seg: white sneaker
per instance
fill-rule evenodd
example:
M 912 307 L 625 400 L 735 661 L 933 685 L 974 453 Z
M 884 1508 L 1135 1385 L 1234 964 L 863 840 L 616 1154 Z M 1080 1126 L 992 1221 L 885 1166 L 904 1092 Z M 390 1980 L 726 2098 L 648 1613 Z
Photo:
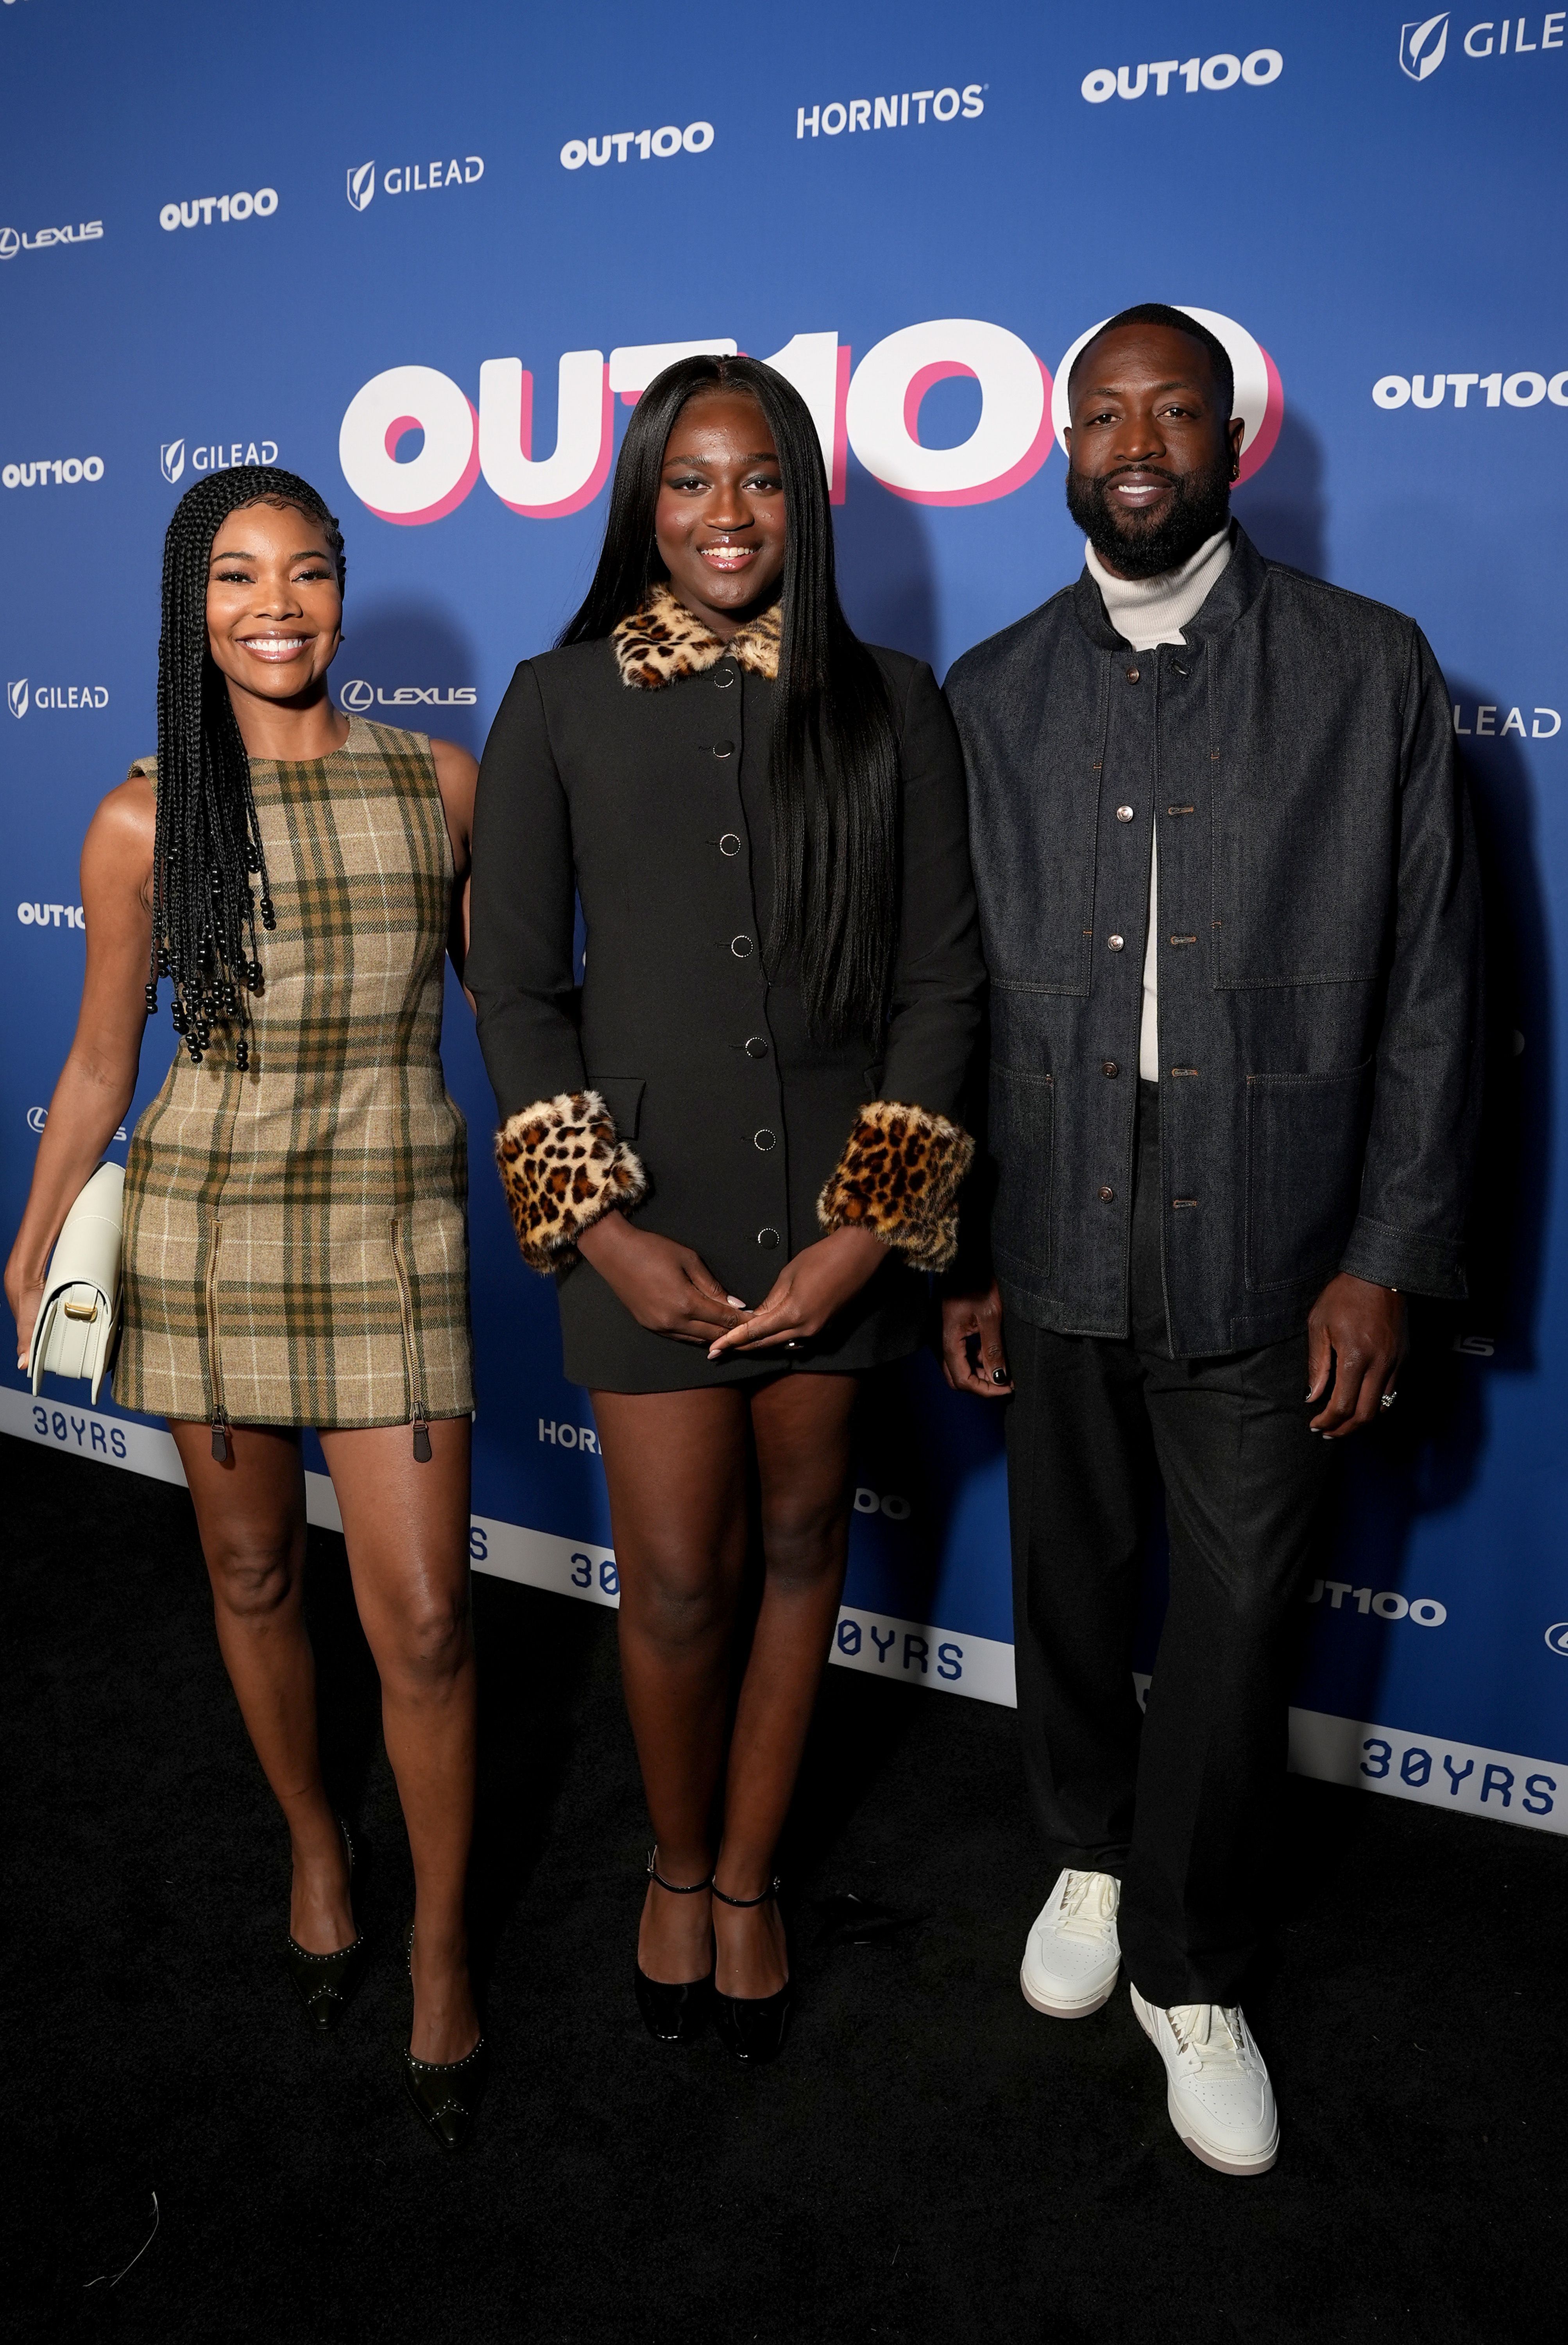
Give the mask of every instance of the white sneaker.
M 1243 2176 L 1265 2173 L 1276 2162 L 1279 2131 L 1276 2102 L 1267 2068 L 1238 2005 L 1186 2005 L 1166 2010 L 1147 2004 L 1134 1985 L 1130 1996 L 1138 2020 L 1165 2062 L 1168 2078 L 1167 2108 L 1173 2126 L 1194 2156 L 1218 2172 Z
M 1025 2000 L 1037 2011 L 1064 2019 L 1090 2015 L 1107 2001 L 1115 1984 L 1120 1960 L 1116 1922 L 1121 1883 L 1104 1873 L 1064 1870 L 1030 1932 L 1019 1979 Z

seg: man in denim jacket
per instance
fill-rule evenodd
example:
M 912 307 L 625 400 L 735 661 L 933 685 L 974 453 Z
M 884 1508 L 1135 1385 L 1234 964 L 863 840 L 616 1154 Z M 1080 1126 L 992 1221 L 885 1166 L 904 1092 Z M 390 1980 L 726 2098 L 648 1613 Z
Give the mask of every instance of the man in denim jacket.
M 944 1366 L 955 1388 L 1006 1397 L 1019 1711 L 1029 1785 L 1056 1883 L 1028 1938 L 1021 1985 L 1037 2010 L 1074 2018 L 1106 2001 L 1125 1954 L 1137 2016 L 1166 2063 L 1170 2116 L 1190 2149 L 1221 2172 L 1263 2172 L 1278 2147 L 1274 2093 L 1237 2000 L 1257 1931 L 1257 1870 L 1286 1747 L 1288 1629 L 1306 1581 L 1331 1446 L 1393 1404 L 1406 1343 L 1404 1294 L 1462 1298 L 1461 1239 L 1479 1110 L 1479 897 L 1472 834 L 1455 765 L 1446 685 L 1418 627 L 1394 611 L 1263 559 L 1227 512 L 1243 433 L 1224 347 L 1186 314 L 1151 303 L 1112 319 L 1073 367 L 1067 502 L 1089 544 L 1079 580 L 957 662 L 946 686 L 969 763 L 972 848 L 992 990 L 990 1279 L 956 1280 L 944 1304 Z M 1171 1593 L 1145 1718 L 1128 1670 L 1142 1548 L 1163 1483 Z

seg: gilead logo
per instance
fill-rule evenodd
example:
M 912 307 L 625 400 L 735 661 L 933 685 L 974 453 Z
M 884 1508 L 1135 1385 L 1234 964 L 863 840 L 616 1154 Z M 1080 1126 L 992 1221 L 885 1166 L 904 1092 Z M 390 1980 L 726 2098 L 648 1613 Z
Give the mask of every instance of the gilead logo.
M 535 453 L 535 377 L 516 357 L 488 360 L 480 368 L 477 409 L 459 383 L 432 367 L 398 366 L 374 377 L 351 400 L 340 430 L 340 462 L 350 488 L 371 511 L 390 521 L 413 525 L 439 520 L 464 499 L 481 472 L 502 502 L 522 516 L 550 520 L 579 511 L 599 492 L 613 462 L 613 400 L 631 405 L 664 366 L 690 352 L 734 353 L 732 338 L 641 345 L 566 352 L 556 368 L 555 443 L 549 454 Z M 1051 376 L 1027 343 L 1005 327 L 978 320 L 947 319 L 907 326 L 873 346 L 855 367 L 835 331 L 799 332 L 767 360 L 801 392 L 816 424 L 835 502 L 844 502 L 848 450 L 885 488 L 911 502 L 957 505 L 990 501 L 1023 485 L 1044 462 L 1051 446 Z M 933 383 L 952 376 L 970 377 L 979 385 L 982 412 L 969 437 L 952 448 L 927 445 L 920 436 L 921 404 Z M 417 431 L 423 442 L 405 458 L 402 448 Z
M 1237 484 L 1244 483 L 1263 467 L 1276 446 L 1284 413 L 1284 388 L 1273 360 L 1247 329 L 1225 314 L 1187 304 L 1178 306 L 1215 334 L 1230 356 L 1235 380 L 1234 411 L 1245 423 Z M 1053 419 L 1056 435 L 1061 441 L 1070 421 L 1066 393 L 1071 369 L 1078 355 L 1105 321 L 1102 320 L 1081 334 L 1064 352 L 1057 369 L 1052 399 Z
M 49 711 L 102 710 L 108 706 L 109 694 L 106 685 L 87 684 L 76 685 L 46 685 L 29 687 L 29 679 L 24 678 L 7 684 L 7 704 L 14 716 L 20 719 L 28 714 L 30 705 L 35 713 Z
M 1448 12 L 1441 12 L 1418 23 L 1406 23 L 1400 28 L 1400 66 L 1406 76 L 1418 82 L 1423 81 L 1440 67 L 1446 53 L 1448 32 Z
M 434 191 L 449 186 L 473 185 L 484 177 L 484 159 L 475 154 L 460 158 L 422 160 L 410 164 L 386 166 L 380 183 L 386 196 Z M 374 160 L 347 168 L 346 194 L 351 208 L 362 213 L 374 198 L 377 190 L 376 164 Z

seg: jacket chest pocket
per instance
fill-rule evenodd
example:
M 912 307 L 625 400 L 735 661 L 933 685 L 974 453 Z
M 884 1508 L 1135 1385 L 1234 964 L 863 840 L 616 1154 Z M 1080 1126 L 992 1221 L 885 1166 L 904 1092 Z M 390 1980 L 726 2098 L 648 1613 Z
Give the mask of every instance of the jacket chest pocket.
M 987 969 L 994 989 L 1023 994 L 1086 996 L 1090 990 L 1101 773 L 1097 749 L 1079 744 L 1035 768 L 1023 787 L 1013 774 L 993 789 L 978 784 L 972 801 L 971 840 Z
M 1375 777 L 1392 768 L 1369 741 L 1360 755 L 1339 725 L 1309 704 L 1274 712 L 1267 726 L 1220 726 L 1209 767 L 1215 778 L 1214 908 L 1217 984 L 1235 988 L 1365 981 L 1377 978 L 1398 859 L 1394 793 L 1375 787 Z

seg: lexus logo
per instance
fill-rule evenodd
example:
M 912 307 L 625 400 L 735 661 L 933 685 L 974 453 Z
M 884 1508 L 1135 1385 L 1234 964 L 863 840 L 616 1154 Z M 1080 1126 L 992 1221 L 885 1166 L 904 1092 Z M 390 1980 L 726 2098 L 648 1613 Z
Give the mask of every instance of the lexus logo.
M 27 713 L 29 703 L 28 680 L 25 678 L 7 683 L 7 702 L 12 715 L 18 719 L 24 717 Z
M 7 260 L 16 256 L 20 249 L 21 241 L 18 232 L 12 227 L 0 228 L 0 259 Z
M 173 485 L 181 477 L 185 464 L 185 443 L 182 438 L 173 442 L 160 444 L 160 464 L 164 478 Z
M 361 213 L 373 198 L 376 191 L 375 178 L 375 165 L 373 160 L 350 168 L 347 173 L 347 199 L 352 208 Z
M 339 689 L 340 706 L 350 713 L 363 714 L 373 706 L 409 708 L 423 705 L 437 707 L 473 707 L 478 702 L 476 686 L 428 686 L 399 685 L 389 691 L 363 679 L 349 679 Z
M 1545 1632 L 1544 1640 L 1550 1649 L 1560 1657 L 1568 1659 L 1568 1620 L 1551 1626 Z
M 47 1109 L 42 1106 L 35 1105 L 28 1110 L 26 1118 L 29 1128 L 36 1132 L 41 1133 L 45 1128 L 47 1117 Z
M 1448 12 L 1441 12 L 1420 23 L 1408 23 L 1401 26 L 1399 65 L 1407 76 L 1419 82 L 1423 81 L 1438 69 L 1445 57 L 1448 25 Z

